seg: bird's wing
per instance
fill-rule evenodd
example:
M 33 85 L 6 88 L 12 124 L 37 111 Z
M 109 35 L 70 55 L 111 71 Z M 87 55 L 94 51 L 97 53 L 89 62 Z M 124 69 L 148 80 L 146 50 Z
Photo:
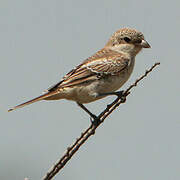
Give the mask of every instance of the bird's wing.
M 88 83 L 98 79 L 105 76 L 112 75 L 117 75 L 127 67 L 130 61 L 128 57 L 123 54 L 118 53 L 114 51 L 102 49 L 103 50 L 99 51 L 94 55 L 87 59 L 81 64 L 64 76 L 64 78 L 60 82 L 48 89 L 49 92 L 56 90 L 59 88 L 69 87 L 76 86 L 80 85 L 84 83 Z

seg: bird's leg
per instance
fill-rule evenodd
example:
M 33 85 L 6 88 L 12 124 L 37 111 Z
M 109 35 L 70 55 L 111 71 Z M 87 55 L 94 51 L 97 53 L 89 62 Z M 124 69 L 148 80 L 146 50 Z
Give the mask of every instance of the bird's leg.
M 90 115 L 91 118 L 92 118 L 91 121 L 92 124 L 96 124 L 96 126 L 100 120 L 97 116 L 90 112 L 84 105 L 78 102 L 77 102 L 78 106 L 80 106 L 86 112 Z M 93 119 L 93 120 L 92 120 Z
M 112 92 L 102 93 L 98 94 L 98 96 L 102 96 L 115 95 L 119 97 L 117 98 L 122 98 L 123 96 L 124 91 L 123 90 L 121 91 Z

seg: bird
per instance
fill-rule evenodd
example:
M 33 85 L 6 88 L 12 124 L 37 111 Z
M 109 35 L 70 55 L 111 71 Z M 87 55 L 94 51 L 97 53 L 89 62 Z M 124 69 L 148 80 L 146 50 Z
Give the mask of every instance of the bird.
M 121 28 L 114 33 L 107 42 L 104 47 L 78 65 L 69 72 L 57 83 L 46 90 L 45 90 L 43 94 L 33 99 L 9 109 L 9 112 L 14 110 L 39 101 L 44 100 L 58 100 L 65 99 L 69 100 L 74 101 L 84 110 L 92 117 L 95 119 L 97 117 L 87 109 L 83 104 L 90 103 L 105 97 L 109 95 L 122 95 L 122 91 L 115 92 L 120 89 L 129 78 L 134 68 L 135 60 L 136 55 L 144 48 L 149 48 L 151 47 L 145 39 L 144 35 L 139 31 L 135 29 L 129 28 Z

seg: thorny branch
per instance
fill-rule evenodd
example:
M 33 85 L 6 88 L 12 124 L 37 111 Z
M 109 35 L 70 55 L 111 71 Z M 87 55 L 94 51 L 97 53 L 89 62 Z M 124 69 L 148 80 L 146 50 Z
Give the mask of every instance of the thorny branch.
M 76 139 L 76 140 L 72 145 L 68 147 L 65 153 L 47 173 L 43 178 L 43 180 L 51 180 L 66 164 L 76 152 L 86 141 L 90 136 L 95 134 L 95 131 L 98 126 L 103 123 L 104 120 L 121 104 L 126 102 L 126 97 L 130 94 L 130 90 L 133 88 L 153 70 L 156 66 L 161 65 L 159 64 L 161 63 L 157 62 L 148 70 L 145 71 L 144 75 L 143 75 L 139 78 L 123 92 L 123 96 L 121 98 L 119 97 L 114 100 L 111 104 L 107 105 L 106 109 L 101 113 L 100 113 L 98 117 L 101 120 L 96 124 L 91 124 L 90 127 L 83 132 L 82 132 L 80 137 Z

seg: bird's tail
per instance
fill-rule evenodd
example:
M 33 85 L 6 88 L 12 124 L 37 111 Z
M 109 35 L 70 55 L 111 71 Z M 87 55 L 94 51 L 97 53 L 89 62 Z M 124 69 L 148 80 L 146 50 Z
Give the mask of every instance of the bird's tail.
M 57 91 L 53 91 L 51 92 L 47 92 L 47 93 L 37 97 L 33 99 L 21 104 L 9 109 L 8 112 L 12 111 L 16 109 L 21 108 L 25 106 L 33 103 L 47 98 L 54 95 L 58 94 L 58 92 Z

